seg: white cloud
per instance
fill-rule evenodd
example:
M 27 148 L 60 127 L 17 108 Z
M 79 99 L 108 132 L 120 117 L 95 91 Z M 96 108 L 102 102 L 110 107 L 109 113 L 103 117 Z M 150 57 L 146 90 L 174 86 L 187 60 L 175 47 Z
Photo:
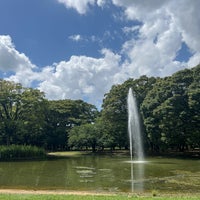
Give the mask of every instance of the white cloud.
M 14 45 L 10 36 L 6 35 L 0 35 L 0 71 L 4 72 L 6 76 L 7 71 L 8 72 L 16 73 L 15 74 L 5 79 L 12 81 L 19 82 L 26 86 L 30 86 L 32 81 L 35 79 L 35 74 L 34 70 L 37 70 L 37 67 L 33 64 L 31 62 L 27 56 L 23 53 L 21 53 L 16 50 Z
M 200 1 L 192 0 L 191 1 L 187 0 L 179 0 L 178 3 L 178 4 L 173 1 L 171 1 L 171 3 L 169 7 L 169 11 L 171 14 L 174 20 L 174 22 L 179 29 L 182 34 L 183 38 L 183 41 L 190 47 L 192 51 L 200 51 L 200 43 L 197 41 L 200 41 L 200 15 L 199 11 L 200 5 Z
M 187 64 L 189 68 L 191 68 L 199 64 L 200 64 L 200 52 L 195 53 L 192 57 L 191 56 Z
M 138 25 L 134 26 L 130 26 L 132 27 L 125 26 L 123 29 L 123 32 L 126 34 L 137 32 L 140 28 L 140 26 Z
M 122 19 L 126 16 L 127 20 L 131 22 L 137 20 L 139 25 L 137 26 L 124 26 L 123 30 L 125 41 L 119 53 L 114 53 L 110 49 L 101 49 L 102 56 L 99 58 L 95 58 L 84 56 L 72 56 L 68 61 L 61 61 L 45 67 L 39 71 L 37 67 L 32 63 L 26 55 L 17 51 L 12 41 L 10 36 L 0 36 L 0 71 L 5 72 L 13 72 L 13 75 L 6 79 L 22 83 L 26 86 L 30 86 L 32 82 L 37 81 L 40 89 L 45 92 L 47 97 L 51 99 L 62 99 L 66 98 L 75 99 L 83 99 L 96 105 L 100 104 L 104 94 L 109 91 L 113 84 L 121 83 L 131 77 L 136 78 L 142 75 L 155 76 L 166 76 L 171 74 L 186 67 L 192 67 L 200 63 L 200 13 L 198 8 L 200 7 L 200 1 L 192 0 L 162 0 L 150 0 L 146 1 L 136 0 L 111 0 L 115 6 L 122 7 L 124 11 Z M 61 3 L 65 3 L 66 7 L 75 9 L 81 14 L 85 14 L 91 5 L 105 6 L 106 0 L 57 0 Z M 91 34 L 91 36 L 72 35 L 68 38 L 75 41 L 82 41 L 101 43 L 102 47 L 108 36 L 111 40 L 113 30 L 107 30 L 102 38 L 96 36 Z M 175 59 L 182 46 L 182 42 L 186 44 L 192 53 L 187 61 L 181 61 Z
M 77 12 L 81 14 L 85 14 L 89 8 L 89 5 L 93 5 L 95 4 L 95 0 L 57 0 L 58 2 L 63 4 L 68 8 L 72 8 L 76 10 L 77 10 Z
M 89 9 L 90 6 L 92 6 L 96 5 L 100 7 L 104 7 L 104 5 L 110 0 L 56 0 L 60 3 L 64 4 L 66 7 L 67 8 L 72 8 L 76 10 L 79 14 L 86 14 L 86 13 Z
M 154 15 L 160 8 L 164 3 L 165 5 L 166 0 L 161 0 L 163 1 L 157 0 L 151 0 L 145 1 L 137 0 L 131 1 L 133 0 L 122 0 L 124 1 L 118 0 L 112 0 L 113 4 L 117 6 L 123 7 L 125 10 L 125 14 L 128 19 L 133 20 L 138 20 L 140 21 L 146 18 L 151 17 L 151 18 L 155 16 Z
M 106 4 L 107 0 L 97 0 L 97 5 L 101 7 L 102 7 Z
M 39 89 L 45 92 L 49 99 L 58 99 L 62 98 L 62 99 L 66 98 L 77 99 L 81 98 L 83 99 L 87 99 L 88 102 L 96 104 L 103 99 L 103 95 L 108 92 L 113 83 L 114 79 L 114 75 L 119 72 L 119 68 L 120 56 L 114 53 L 107 49 L 102 49 L 102 58 L 96 59 L 98 58 L 94 58 L 83 56 L 72 56 L 69 61 L 63 61 L 51 67 L 52 68 L 48 78 L 41 83 Z
M 24 54 L 19 52 L 16 50 L 14 45 L 10 36 L 6 35 L 0 35 L 0 70 L 5 71 L 12 71 L 17 72 L 22 70 L 22 69 L 26 70 L 27 69 L 32 69 L 36 67 L 36 66 L 32 64 L 28 57 Z
M 120 68 L 119 64 L 121 60 L 120 55 L 114 54 L 111 50 L 107 49 L 102 49 L 101 52 L 102 56 L 99 58 L 95 58 L 83 56 L 73 56 L 67 61 L 62 61 L 58 63 L 55 63 L 51 66 L 47 66 L 39 71 L 35 65 L 33 65 L 25 54 L 18 52 L 15 48 L 10 36 L 0 36 L 0 61 L 1 71 L 3 72 L 10 71 L 14 74 L 6 78 L 6 80 L 18 82 L 22 83 L 25 87 L 30 87 L 32 83 L 37 82 L 39 89 L 45 92 L 47 98 L 52 99 L 63 99 L 67 98 L 74 99 L 83 99 L 89 102 L 100 106 L 102 100 L 104 95 L 108 91 L 115 81 L 115 74 L 120 73 Z
M 167 76 L 178 70 L 182 69 L 187 66 L 189 67 L 197 65 L 200 61 L 199 55 L 200 49 L 200 45 L 198 41 L 200 40 L 200 15 L 199 13 L 200 1 L 178 0 L 179 1 L 167 0 L 162 1 L 158 0 L 153 0 L 143 1 L 137 0 L 133 1 L 127 0 L 122 1 L 118 0 L 112 0 L 113 4 L 121 7 L 124 9 L 124 13 L 128 20 L 138 20 L 142 25 L 138 27 L 124 27 L 123 31 L 127 34 L 137 30 L 137 39 L 133 38 L 125 42 L 122 49 L 122 53 L 128 58 L 124 63 L 122 72 L 120 76 L 122 77 L 124 72 L 124 77 L 130 76 L 137 77 L 144 74 L 151 76 Z M 187 44 L 187 45 L 193 53 L 195 55 L 189 59 L 187 63 L 176 60 L 176 56 L 181 48 L 183 42 Z
M 132 40 L 127 40 L 124 45 L 126 47 L 126 52 L 122 47 L 122 51 L 129 56 L 127 61 L 125 61 L 124 66 L 132 65 L 130 76 L 134 76 L 143 75 L 140 73 L 145 73 L 148 75 L 161 76 L 169 75 L 177 70 L 182 69 L 184 65 L 190 67 L 192 64 L 197 65 L 200 61 L 197 56 L 200 51 L 200 42 L 196 42 L 200 40 L 200 15 L 199 13 L 200 1 L 192 0 L 193 1 L 185 0 L 179 0 L 175 1 L 171 0 L 150 0 L 146 1 L 136 0 L 132 1 L 128 0 L 111 0 L 114 5 L 123 8 L 124 10 L 123 16 L 119 18 L 124 19 L 124 15 L 129 21 L 135 20 L 139 21 L 141 25 L 139 26 L 130 26 L 132 27 L 125 26 L 123 30 L 126 35 L 130 37 L 132 32 L 132 36 L 137 35 L 137 41 L 133 47 Z M 111 1 L 105 0 L 89 0 L 78 2 L 80 1 L 58 0 L 63 3 L 68 7 L 72 7 L 80 13 L 86 13 L 90 5 L 95 5 L 102 6 Z M 177 61 L 175 58 L 179 51 L 183 42 L 187 45 L 190 50 L 194 55 L 193 57 L 189 59 L 187 63 Z M 165 66 L 176 66 L 174 67 L 169 67 L 169 71 Z M 133 53 L 137 50 L 142 54 Z M 159 61 L 155 61 L 156 57 L 160 59 Z M 143 44 L 141 48 L 139 48 L 139 44 Z M 127 49 L 128 45 L 131 49 Z M 130 70 L 128 66 L 126 70 Z M 146 52 L 151 51 L 151 54 Z M 156 65 L 151 65 L 156 63 Z
M 81 35 L 77 34 L 78 35 L 73 35 L 69 36 L 69 40 L 70 39 L 77 42 L 81 40 L 82 40 L 82 39 Z

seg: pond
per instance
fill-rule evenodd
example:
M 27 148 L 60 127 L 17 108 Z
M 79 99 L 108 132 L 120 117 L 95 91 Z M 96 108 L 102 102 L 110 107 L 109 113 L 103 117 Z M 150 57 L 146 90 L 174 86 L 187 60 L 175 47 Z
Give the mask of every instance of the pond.
M 28 161 L 6 162 L 0 162 L 0 188 L 36 189 L 65 190 L 83 190 L 99 192 L 143 192 L 157 190 L 157 191 L 172 192 L 198 192 L 200 187 L 200 160 L 196 160 L 165 158 L 148 158 L 146 163 L 130 163 L 128 157 L 124 156 L 100 156 L 83 155 L 66 158 L 54 159 L 42 161 Z

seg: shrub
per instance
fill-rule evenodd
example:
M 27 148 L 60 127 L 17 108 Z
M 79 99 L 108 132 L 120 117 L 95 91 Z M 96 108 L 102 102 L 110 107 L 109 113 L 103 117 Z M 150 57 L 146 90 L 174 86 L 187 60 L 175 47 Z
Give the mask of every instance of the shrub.
M 7 146 L 3 145 L 4 146 L 0 146 L 0 160 L 18 159 L 38 158 L 41 158 L 46 156 L 45 150 L 41 148 L 35 146 L 17 145 L 11 145 Z

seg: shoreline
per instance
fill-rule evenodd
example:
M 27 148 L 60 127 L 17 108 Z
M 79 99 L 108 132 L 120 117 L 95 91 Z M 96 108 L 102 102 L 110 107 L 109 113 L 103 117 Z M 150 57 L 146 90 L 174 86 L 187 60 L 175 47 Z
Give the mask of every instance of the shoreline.
M 63 195 L 68 195 L 87 196 L 118 196 L 139 197 L 180 197 L 200 197 L 200 192 L 192 193 L 189 192 L 183 193 L 176 192 L 168 193 L 163 192 L 155 191 L 155 195 L 153 191 L 150 192 L 132 193 L 118 192 L 120 193 L 114 192 L 106 192 L 84 191 L 64 190 L 44 190 L 24 189 L 0 189 L 0 196 L 1 194 L 22 195 Z
M 85 195 L 106 196 L 113 196 L 117 194 L 115 193 L 107 192 L 109 193 L 102 192 L 86 191 L 80 191 L 64 190 L 43 190 L 25 189 L 0 189 L 0 194 L 23 194 L 40 195 L 42 194 L 47 195 Z

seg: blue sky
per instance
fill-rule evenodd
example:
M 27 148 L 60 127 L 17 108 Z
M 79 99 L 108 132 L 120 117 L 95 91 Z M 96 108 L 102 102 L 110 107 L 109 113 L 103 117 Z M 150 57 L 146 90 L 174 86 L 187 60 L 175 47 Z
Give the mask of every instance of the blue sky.
M 47 99 L 82 99 L 98 106 L 100 106 L 105 93 L 109 91 L 112 85 L 122 83 L 129 78 L 138 78 L 142 75 L 163 77 L 185 68 L 190 68 L 195 66 L 200 63 L 200 15 L 199 11 L 200 5 L 200 1 L 194 0 L 151 0 L 145 1 L 135 0 L 133 1 L 127 0 L 18 0 L 0 0 L 0 78 L 21 83 L 26 87 L 35 87 L 45 92 Z

